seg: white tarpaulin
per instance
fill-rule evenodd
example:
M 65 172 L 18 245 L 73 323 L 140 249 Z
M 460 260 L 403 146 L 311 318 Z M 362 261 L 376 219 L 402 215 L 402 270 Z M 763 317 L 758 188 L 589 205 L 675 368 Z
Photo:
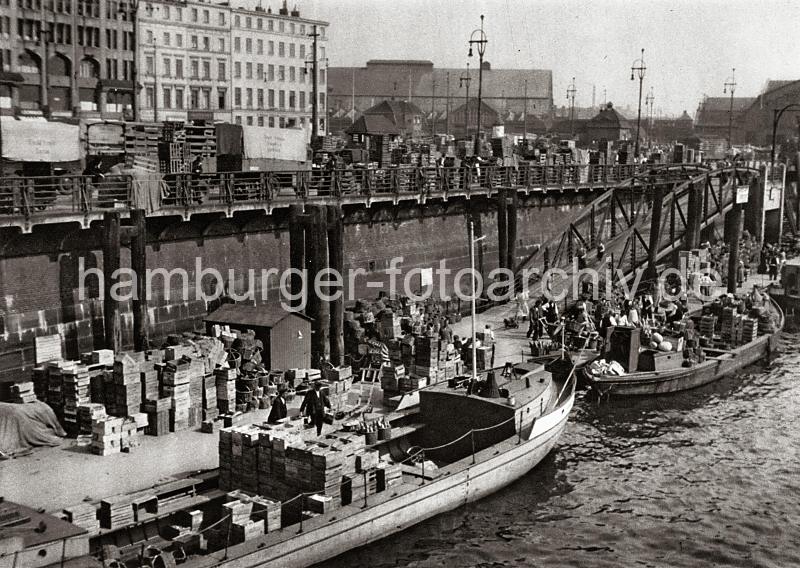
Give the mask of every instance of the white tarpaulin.
M 284 129 L 244 125 L 243 130 L 244 157 L 250 159 L 267 159 L 301 161 L 307 161 L 306 138 L 306 131 L 302 129 Z
M 2 117 L 2 155 L 5 159 L 28 162 L 60 162 L 75 161 L 81 159 L 79 140 L 79 126 L 40 119 L 17 119 Z

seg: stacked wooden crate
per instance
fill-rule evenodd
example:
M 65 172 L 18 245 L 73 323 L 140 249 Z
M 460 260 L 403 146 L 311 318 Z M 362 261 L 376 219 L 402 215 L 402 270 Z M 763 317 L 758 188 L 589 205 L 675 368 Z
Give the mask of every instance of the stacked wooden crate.
M 155 160 L 158 155 L 158 143 L 160 135 L 160 125 L 156 124 L 139 124 L 127 123 L 125 129 L 125 153 L 129 155 L 152 156 Z
M 78 434 L 80 435 L 93 434 L 92 425 L 108 416 L 107 415 L 105 407 L 102 403 L 89 403 L 78 406 L 77 411 L 77 420 Z
M 116 416 L 129 416 L 140 412 L 142 401 L 141 375 L 140 366 L 144 359 L 144 355 L 140 353 L 123 353 L 118 355 L 114 363 L 113 378 L 110 390 L 106 392 L 106 407 L 109 414 Z
M 221 413 L 228 413 L 235 411 L 236 395 L 236 379 L 238 374 L 236 369 L 230 368 L 219 368 L 214 371 L 216 388 L 216 396 L 218 403 L 218 408 Z
M 213 420 L 219 416 L 219 412 L 217 398 L 217 394 L 216 379 L 215 375 L 212 374 L 203 376 L 202 405 L 203 412 L 202 415 L 203 420 Z
M 742 332 L 741 343 L 744 344 L 754 341 L 757 337 L 758 331 L 758 322 L 755 318 L 745 317 L 742 322 Z
M 46 401 L 54 411 L 60 422 L 63 422 L 63 398 L 62 394 L 63 380 L 61 362 L 50 362 L 48 365 L 48 388 Z
M 200 156 L 203 157 L 215 157 L 217 145 L 216 142 L 216 134 L 214 124 L 210 122 L 200 121 L 195 121 L 194 123 L 185 125 L 186 138 L 189 154 L 194 157 Z
M 96 506 L 88 503 L 81 503 L 62 510 L 66 521 L 74 525 L 82 528 L 88 531 L 90 535 L 96 534 L 100 528 L 100 522 L 98 518 L 98 510 Z
M 151 362 L 143 364 L 140 372 L 141 392 L 142 401 L 153 400 L 157 400 L 160 394 L 159 375 L 159 371 L 155 368 Z
M 710 338 L 714 336 L 716 325 L 716 317 L 712 315 L 703 315 L 700 320 L 700 324 L 699 328 L 701 336 Z
M 48 402 L 49 378 L 48 371 L 49 367 L 45 365 L 34 367 L 32 375 L 35 395 L 40 401 Z
M 92 423 L 92 435 L 91 452 L 97 455 L 105 456 L 120 452 L 122 448 L 121 442 L 122 442 L 124 417 L 102 417 Z
M 227 494 L 226 498 L 228 502 L 233 501 L 239 501 L 245 503 L 252 503 L 251 518 L 264 521 L 264 528 L 267 533 L 281 529 L 281 502 L 258 495 L 254 495 L 240 490 L 233 490 Z
M 24 381 L 22 382 L 11 384 L 10 390 L 11 402 L 18 403 L 24 403 L 33 402 L 37 400 L 33 381 Z
M 381 386 L 385 392 L 397 393 L 400 389 L 400 383 L 406 376 L 405 367 L 402 365 L 384 365 L 381 377 Z
M 130 497 L 125 495 L 106 498 L 100 502 L 99 519 L 101 528 L 106 529 L 113 529 L 127 526 L 135 522 L 134 508 Z
M 180 431 L 189 428 L 189 419 L 190 397 L 189 399 L 191 365 L 189 360 L 183 358 L 175 360 L 167 361 L 162 372 L 162 396 L 172 399 L 172 407 L 170 411 L 170 431 Z
M 734 318 L 735 308 L 730 307 L 723 308 L 720 320 L 720 334 L 723 340 L 724 341 L 729 342 L 734 339 Z
M 78 407 L 91 403 L 91 380 L 89 370 L 87 367 L 76 362 L 71 362 L 72 364 L 62 370 L 63 385 L 62 386 L 62 394 L 64 405 L 64 426 L 66 431 L 73 436 L 79 434 L 78 418 Z
M 159 436 L 170 433 L 170 415 L 172 407 L 172 399 L 167 397 L 159 399 L 150 399 L 146 401 L 143 406 L 148 418 L 148 426 L 146 431 L 146 435 Z
M 438 372 L 440 352 L 440 343 L 438 339 L 431 337 L 421 336 L 415 338 L 414 353 L 414 373 L 400 382 L 400 391 L 412 390 L 419 387 L 420 384 L 431 378 L 434 383 L 438 378 Z

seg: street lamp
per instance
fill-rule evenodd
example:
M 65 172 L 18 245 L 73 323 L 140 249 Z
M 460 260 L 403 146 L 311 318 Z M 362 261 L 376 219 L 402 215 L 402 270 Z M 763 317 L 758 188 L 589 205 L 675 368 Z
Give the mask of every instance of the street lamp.
M 654 94 L 653 87 L 651 86 L 648 94 L 645 100 L 645 104 L 649 107 L 648 116 L 648 147 L 651 147 L 651 145 L 653 134 L 653 117 L 652 119 L 653 114 Z
M 481 25 L 480 29 L 473 30 L 468 43 L 470 47 L 468 54 L 469 58 L 473 56 L 473 45 L 475 45 L 479 56 L 479 74 L 478 97 L 477 122 L 477 129 L 474 150 L 476 156 L 479 156 L 480 150 L 481 124 L 481 109 L 483 59 L 488 41 L 487 37 L 483 30 L 484 15 L 480 15 Z
M 732 148 L 732 133 L 733 111 L 733 102 L 735 90 L 737 85 L 735 81 L 735 67 L 732 70 L 732 75 L 728 78 L 724 84 L 724 88 L 723 92 L 726 93 L 729 89 L 730 95 L 729 119 L 728 134 L 728 149 Z
M 567 99 L 570 100 L 570 131 L 571 135 L 574 135 L 574 105 L 575 97 L 577 90 L 575 84 L 575 78 L 573 76 L 571 85 L 567 88 L 566 95 Z
M 645 74 L 646 68 L 644 60 L 644 47 L 641 50 L 641 58 L 634 61 L 631 68 L 631 81 L 635 80 L 635 76 L 638 76 L 639 80 L 639 91 L 638 104 L 637 123 L 635 143 L 635 150 L 634 154 L 637 158 L 639 154 L 640 124 L 641 120 L 642 93 L 643 81 Z
M 469 74 L 469 64 L 467 62 L 466 75 L 462 75 L 459 79 L 459 88 L 466 87 L 465 111 L 464 124 L 465 131 L 464 136 L 467 137 L 468 135 L 468 125 L 469 119 L 468 115 L 469 99 L 469 87 L 471 82 L 471 78 Z
M 772 141 L 771 142 L 771 158 L 770 162 L 771 168 L 771 172 L 774 167 L 776 148 L 777 129 L 781 116 L 788 110 L 800 110 L 800 104 L 796 103 L 790 103 L 780 109 L 773 109 Z

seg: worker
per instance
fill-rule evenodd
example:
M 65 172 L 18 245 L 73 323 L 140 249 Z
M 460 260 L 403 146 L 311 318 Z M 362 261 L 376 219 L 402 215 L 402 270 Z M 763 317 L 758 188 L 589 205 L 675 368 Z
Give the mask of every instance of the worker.
M 484 343 L 488 345 L 493 345 L 495 340 L 495 336 L 490 324 L 486 324 L 484 331 Z
M 287 417 L 288 413 L 285 399 L 286 387 L 281 386 L 275 399 L 273 400 L 270 412 L 268 418 L 268 423 L 274 424 Z
M 314 382 L 313 390 L 309 390 L 306 394 L 300 408 L 300 413 L 303 414 L 303 412 L 310 418 L 313 425 L 316 426 L 317 434 L 320 437 L 324 421 L 325 408 L 332 408 L 328 396 L 321 391 L 321 384 L 319 380 Z

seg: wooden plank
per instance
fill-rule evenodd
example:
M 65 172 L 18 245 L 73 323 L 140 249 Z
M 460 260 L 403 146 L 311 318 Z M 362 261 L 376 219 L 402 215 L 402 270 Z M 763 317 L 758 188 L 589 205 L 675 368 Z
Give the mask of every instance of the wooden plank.
M 35 360 L 37 365 L 45 362 L 61 360 L 63 358 L 61 338 L 60 334 L 52 334 L 54 335 L 40 336 L 35 338 Z

